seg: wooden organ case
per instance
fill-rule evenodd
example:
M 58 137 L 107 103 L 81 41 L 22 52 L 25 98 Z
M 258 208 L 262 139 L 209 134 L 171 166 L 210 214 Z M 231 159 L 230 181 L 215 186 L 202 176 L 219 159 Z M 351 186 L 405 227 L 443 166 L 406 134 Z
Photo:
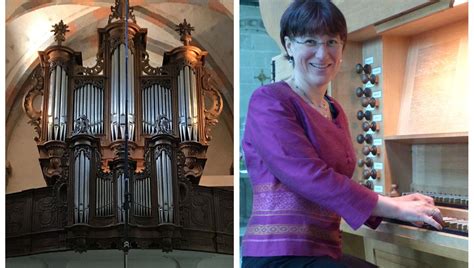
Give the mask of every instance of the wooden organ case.
M 344 221 L 342 225 L 344 251 L 363 258 L 382 267 L 467 267 L 468 253 L 468 78 L 467 48 L 468 4 L 451 1 L 411 1 L 407 2 L 389 1 L 382 3 L 375 1 L 366 1 L 368 5 L 361 9 L 361 4 L 343 0 L 335 2 L 345 15 L 349 30 L 348 41 L 345 48 L 341 70 L 330 86 L 328 92 L 342 104 L 348 117 L 354 143 L 359 161 L 353 179 L 381 194 L 394 196 L 417 192 L 432 196 L 445 217 L 446 225 L 442 231 L 435 231 L 427 227 L 419 228 L 409 224 L 385 220 L 375 231 L 365 226 L 353 231 Z M 276 81 L 287 78 L 291 72 L 291 68 L 281 55 L 274 58 L 274 76 Z M 369 12 L 372 7 L 380 12 Z M 271 9 L 262 2 L 263 8 Z
M 63 45 L 68 26 L 61 22 L 54 26 L 56 44 L 39 53 L 41 64 L 32 76 L 37 82 L 25 95 L 24 107 L 38 135 L 35 139 L 40 153 L 40 163 L 47 187 L 7 195 L 7 257 L 18 256 L 57 250 L 75 250 L 80 252 L 92 249 L 122 248 L 122 242 L 130 242 L 127 247 L 144 249 L 157 248 L 167 252 L 175 249 L 192 250 L 232 254 L 233 194 L 231 190 L 198 186 L 206 161 L 206 152 L 210 139 L 210 127 L 215 125 L 222 110 L 222 96 L 212 85 L 210 76 L 204 66 L 207 52 L 190 44 L 192 27 L 186 20 L 175 27 L 184 45 L 164 53 L 162 67 L 151 67 L 146 47 L 147 29 L 138 27 L 132 8 L 126 10 L 124 1 L 117 0 L 105 28 L 98 29 L 99 43 L 96 66 L 83 67 L 81 54 Z M 34 110 L 33 101 L 38 95 L 43 97 L 43 105 L 40 111 Z M 129 237 L 124 237 L 126 223 Z M 129 156 L 125 148 L 128 139 Z

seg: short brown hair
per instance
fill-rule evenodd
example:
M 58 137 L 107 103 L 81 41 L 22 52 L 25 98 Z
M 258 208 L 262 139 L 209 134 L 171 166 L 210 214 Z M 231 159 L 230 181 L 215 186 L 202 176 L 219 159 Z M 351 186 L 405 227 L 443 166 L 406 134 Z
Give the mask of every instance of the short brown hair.
M 341 11 L 329 0 L 294 0 L 285 11 L 280 20 L 280 40 L 286 51 L 285 40 L 284 41 L 285 36 L 292 38 L 299 36 L 304 36 L 318 34 L 340 35 L 339 36 L 345 45 L 347 38 L 347 27 L 345 18 Z

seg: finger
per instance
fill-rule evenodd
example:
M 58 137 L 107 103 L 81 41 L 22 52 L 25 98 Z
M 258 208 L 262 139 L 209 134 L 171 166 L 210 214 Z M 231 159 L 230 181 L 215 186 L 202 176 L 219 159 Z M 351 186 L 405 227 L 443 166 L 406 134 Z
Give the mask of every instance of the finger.
M 444 226 L 446 225 L 443 219 L 443 217 L 441 213 L 442 212 L 439 212 L 435 213 L 432 217 L 433 219 L 441 225 Z
M 434 206 L 435 205 L 434 200 L 432 197 L 426 196 L 423 195 L 425 201 L 429 203 L 429 204 Z
M 438 230 L 441 230 L 442 228 L 442 226 L 435 220 L 431 217 L 424 215 L 423 217 L 423 221 L 428 224 L 432 226 Z
M 417 227 L 422 227 L 424 224 L 424 222 L 420 221 L 416 221 L 414 222 L 410 222 Z
M 434 205 L 434 199 L 432 197 L 417 193 L 415 194 L 418 201 L 419 200 L 424 201 L 431 205 Z

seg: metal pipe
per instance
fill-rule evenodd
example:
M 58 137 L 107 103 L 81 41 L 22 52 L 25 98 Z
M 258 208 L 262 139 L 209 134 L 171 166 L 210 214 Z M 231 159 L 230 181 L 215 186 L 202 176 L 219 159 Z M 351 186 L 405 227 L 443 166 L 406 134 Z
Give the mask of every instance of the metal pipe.
M 97 114 L 97 110 L 96 95 L 97 95 L 95 86 L 92 86 L 91 84 L 91 103 L 89 104 L 91 108 L 91 117 L 90 121 L 91 125 L 91 132 L 94 136 L 96 134 L 96 130 Z
M 74 125 L 75 119 L 76 121 L 78 107 L 77 106 L 78 99 L 77 94 L 78 96 L 78 91 L 76 88 L 73 93 L 74 93 L 73 96 L 73 121 L 72 119 L 73 125 L 73 132 L 75 132 L 75 123 Z
M 96 177 L 95 186 L 95 193 L 96 197 L 95 198 L 95 213 L 97 216 L 101 216 L 100 213 L 100 209 L 99 211 L 100 205 L 100 198 L 101 186 L 100 184 L 101 180 L 99 177 Z
M 80 151 L 79 156 L 79 222 L 83 223 L 83 215 L 84 197 L 84 168 L 83 153 L 84 152 Z
M 85 174 L 85 220 L 86 224 L 88 222 L 89 206 L 89 189 L 90 171 L 90 163 L 91 159 L 84 159 L 86 160 L 85 171 L 86 171 Z
M 163 90 L 162 92 L 161 86 L 158 85 L 157 88 L 157 93 L 159 97 L 158 98 L 158 102 L 156 103 L 158 110 L 158 118 L 159 118 L 164 115 L 164 106 L 163 108 L 164 99 Z
M 99 102 L 99 110 L 100 118 L 99 133 L 102 134 L 103 134 L 104 121 L 103 110 L 103 98 L 104 90 L 102 89 L 100 89 Z
M 119 109 L 118 105 L 119 81 L 120 77 L 119 76 L 119 72 L 118 67 L 120 59 L 119 56 L 119 48 L 116 48 L 114 52 L 113 51 L 112 70 L 112 77 L 111 81 L 112 85 L 111 95 L 112 101 L 112 116 L 111 125 L 112 139 L 113 141 L 118 139 Z
M 157 94 L 157 84 L 153 85 L 152 90 L 151 106 L 153 110 L 152 111 L 152 117 L 150 122 L 152 127 L 151 132 L 154 133 L 158 133 L 159 129 L 156 129 L 154 128 L 156 120 L 159 119 L 157 115 L 158 111 L 157 110 L 158 98 L 159 98 Z
M 78 221 L 78 217 L 79 201 L 78 196 L 79 198 L 79 162 L 77 157 L 75 157 L 74 163 L 75 161 L 74 170 L 74 178 L 73 176 L 74 184 L 74 222 L 77 223 Z
M 161 156 L 158 156 L 156 159 L 156 172 L 157 176 L 158 194 L 158 202 L 159 212 L 158 210 L 159 218 L 159 222 L 162 223 L 163 221 L 163 206 L 164 202 L 163 197 L 162 175 L 162 168 L 160 164 L 161 164 Z
M 141 207 L 140 212 L 141 210 L 141 215 L 144 216 L 146 215 L 145 212 L 144 208 L 145 204 L 145 181 L 143 178 L 141 181 L 140 179 L 140 184 L 141 194 L 140 198 L 141 202 Z
M 146 110 L 147 114 L 147 123 L 146 121 L 147 127 L 147 134 L 149 134 L 153 133 L 153 101 L 152 97 L 153 91 L 153 86 L 151 86 L 147 88 L 147 96 L 146 94 L 147 100 L 146 102 L 147 104 Z
M 60 83 L 61 75 L 60 66 L 57 66 L 54 71 L 55 71 L 56 75 L 55 80 L 53 81 L 55 84 L 55 90 L 54 88 L 55 94 L 54 100 L 53 115 L 53 140 L 58 140 L 59 124 L 59 110 L 60 90 Z
M 169 201 L 168 188 L 169 186 L 167 180 L 167 170 L 166 155 L 165 150 L 163 150 L 161 151 L 161 155 L 163 170 L 163 175 L 164 189 L 165 209 L 165 221 L 168 222 L 169 222 L 168 214 L 169 206 Z
M 166 168 L 167 176 L 166 176 L 168 196 L 168 205 L 169 203 L 168 212 L 168 222 L 172 222 L 172 216 L 173 198 L 172 190 L 173 190 L 172 184 L 171 167 L 170 155 L 166 155 Z
M 150 185 L 150 179 L 148 176 L 146 179 L 146 186 L 145 184 L 146 192 L 146 210 L 147 216 L 150 216 L 150 209 L 151 205 L 150 198 L 150 190 L 151 192 Z
M 199 140 L 198 133 L 198 104 L 198 100 L 199 96 L 197 95 L 197 91 L 196 84 L 197 86 L 196 79 L 196 75 L 192 69 L 190 69 L 191 73 L 191 92 L 192 98 L 191 102 L 192 108 L 192 114 L 193 122 L 192 120 L 193 126 L 194 140 L 197 141 Z
M 54 124 L 54 109 L 55 91 L 55 87 L 56 83 L 55 82 L 56 76 L 55 67 L 52 71 L 51 69 L 50 80 L 49 96 L 48 105 L 48 140 L 52 140 L 53 138 Z
M 142 100 L 141 98 L 142 106 L 142 114 L 143 120 L 142 125 L 143 133 L 146 134 L 147 132 L 146 128 L 147 116 L 146 110 L 147 106 L 146 99 L 146 93 L 147 89 L 146 88 L 141 91 L 142 93 Z
M 60 140 L 64 141 L 66 137 L 66 133 L 67 111 L 67 76 L 66 72 L 63 68 L 62 70 L 61 85 L 61 89 L 60 110 Z
M 173 122 L 172 105 L 172 100 L 171 93 L 170 89 L 164 88 L 167 94 L 167 108 L 168 106 L 167 112 L 167 116 L 170 121 L 170 129 L 173 130 L 173 134 L 174 132 L 174 128 L 172 122 Z

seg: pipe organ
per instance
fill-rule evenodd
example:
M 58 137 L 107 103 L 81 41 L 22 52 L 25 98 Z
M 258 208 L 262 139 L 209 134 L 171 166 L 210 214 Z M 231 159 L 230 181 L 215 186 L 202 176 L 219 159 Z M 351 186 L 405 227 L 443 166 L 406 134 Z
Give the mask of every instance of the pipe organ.
M 41 65 L 35 76 L 40 83 L 26 95 L 43 95 L 42 110 L 33 112 L 25 108 L 38 134 L 36 139 L 40 155 L 40 162 L 47 185 L 57 189 L 67 188 L 68 225 L 74 234 L 76 224 L 99 225 L 122 224 L 128 220 L 130 224 L 155 225 L 166 224 L 179 228 L 181 221 L 180 213 L 193 188 L 198 185 L 206 160 L 206 152 L 210 139 L 210 128 L 217 123 L 217 118 L 222 110 L 222 99 L 219 91 L 211 86 L 210 77 L 204 66 L 207 52 L 191 44 L 193 27 L 185 20 L 177 26 L 183 45 L 165 53 L 162 67 L 150 66 L 146 45 L 147 30 L 137 26 L 132 7 L 128 14 L 130 18 L 126 23 L 126 11 L 124 1 L 117 0 L 105 28 L 98 29 L 99 45 L 96 64 L 92 67 L 82 66 L 82 54 L 63 45 L 68 26 L 61 22 L 53 27 L 57 44 L 39 52 Z M 32 107 L 32 97 L 25 99 L 24 107 Z M 125 210 L 130 199 L 130 213 L 127 220 Z M 124 150 L 127 143 L 128 151 Z

